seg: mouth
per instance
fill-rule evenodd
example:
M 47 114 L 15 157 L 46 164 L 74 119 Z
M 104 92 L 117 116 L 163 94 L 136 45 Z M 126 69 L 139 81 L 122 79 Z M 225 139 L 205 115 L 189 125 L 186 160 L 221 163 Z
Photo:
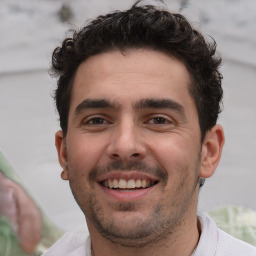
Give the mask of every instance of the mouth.
M 157 184 L 159 182 L 148 179 L 106 179 L 99 183 L 104 187 L 110 189 L 121 191 L 135 191 L 149 188 Z
M 158 191 L 154 189 L 161 180 L 156 177 L 149 174 L 144 173 L 135 171 L 126 172 L 122 171 L 113 171 L 103 176 L 99 177 L 98 182 L 103 191 L 105 200 L 109 200 L 120 203 L 121 202 L 133 202 L 137 201 L 146 200 L 146 199 L 151 200 L 148 193 L 155 193 L 151 191 Z

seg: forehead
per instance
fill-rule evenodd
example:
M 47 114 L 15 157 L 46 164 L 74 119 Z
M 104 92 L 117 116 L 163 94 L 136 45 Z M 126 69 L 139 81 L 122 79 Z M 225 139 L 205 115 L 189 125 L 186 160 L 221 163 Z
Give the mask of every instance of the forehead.
M 115 50 L 90 57 L 79 66 L 74 79 L 71 101 L 71 108 L 78 104 L 87 98 L 109 98 L 113 101 L 118 101 L 121 105 L 130 102 L 134 104 L 142 98 L 172 98 L 177 101 L 183 101 L 184 98 L 192 100 L 188 89 L 191 83 L 190 76 L 184 64 L 180 61 L 168 55 L 158 51 L 143 49 L 138 50 L 131 50 L 123 52 Z

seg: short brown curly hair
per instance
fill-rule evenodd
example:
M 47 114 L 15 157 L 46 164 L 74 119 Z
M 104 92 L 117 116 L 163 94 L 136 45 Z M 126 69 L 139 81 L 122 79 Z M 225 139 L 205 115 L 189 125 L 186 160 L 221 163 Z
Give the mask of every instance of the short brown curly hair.
M 221 103 L 223 95 L 222 85 L 221 87 L 222 76 L 219 70 L 221 59 L 215 56 L 216 44 L 212 38 L 212 43 L 207 43 L 203 35 L 192 27 L 185 17 L 180 14 L 171 13 L 165 9 L 159 8 L 152 5 L 140 5 L 136 3 L 129 9 L 125 11 L 117 11 L 104 16 L 100 16 L 90 22 L 79 31 L 74 31 L 72 38 L 67 38 L 63 41 L 62 46 L 56 48 L 53 53 L 52 58 L 52 73 L 58 77 L 58 86 L 55 92 L 56 105 L 60 118 L 60 124 L 65 137 L 68 127 L 68 117 L 73 80 L 77 69 L 80 64 L 89 57 L 98 54 L 116 49 L 120 50 L 146 48 L 163 52 L 182 61 L 190 74 L 192 82 L 190 88 L 190 92 L 195 102 L 197 108 L 201 133 L 201 139 L 203 140 L 206 132 L 216 124 L 218 116 L 221 111 Z

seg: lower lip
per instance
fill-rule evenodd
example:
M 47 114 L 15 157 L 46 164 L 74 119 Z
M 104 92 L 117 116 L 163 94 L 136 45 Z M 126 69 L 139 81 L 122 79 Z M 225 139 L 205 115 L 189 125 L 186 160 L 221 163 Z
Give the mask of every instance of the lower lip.
M 100 184 L 101 189 L 110 197 L 116 200 L 125 202 L 130 201 L 134 201 L 139 200 L 146 196 L 153 188 L 155 185 L 148 188 L 138 190 L 124 191 L 117 190 L 113 189 L 110 189 L 105 187 Z

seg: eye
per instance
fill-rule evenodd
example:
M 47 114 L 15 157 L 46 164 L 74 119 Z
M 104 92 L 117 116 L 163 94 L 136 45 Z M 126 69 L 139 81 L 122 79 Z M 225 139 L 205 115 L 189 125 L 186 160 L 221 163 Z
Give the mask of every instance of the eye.
M 113 124 L 113 120 L 108 116 L 104 114 L 93 114 L 91 115 L 90 115 L 81 120 L 79 127 L 82 131 L 94 133 L 95 132 L 101 132 L 107 130 Z
M 146 120 L 145 118 L 144 127 L 145 127 L 150 130 L 157 132 L 168 132 L 172 130 L 176 127 L 176 122 L 170 115 L 164 114 L 152 114 L 148 116 L 147 116 Z
M 148 122 L 150 124 L 161 124 L 159 125 L 164 124 L 168 124 L 172 123 L 172 122 L 163 117 L 153 117 L 155 118 L 151 118 Z
M 86 121 L 85 124 L 92 125 L 97 125 L 108 124 L 109 122 L 103 118 L 97 117 L 93 118 L 90 118 L 92 119 Z
M 153 118 L 152 121 L 154 124 L 166 124 L 168 122 L 165 118 L 161 117 L 155 117 L 157 118 Z

